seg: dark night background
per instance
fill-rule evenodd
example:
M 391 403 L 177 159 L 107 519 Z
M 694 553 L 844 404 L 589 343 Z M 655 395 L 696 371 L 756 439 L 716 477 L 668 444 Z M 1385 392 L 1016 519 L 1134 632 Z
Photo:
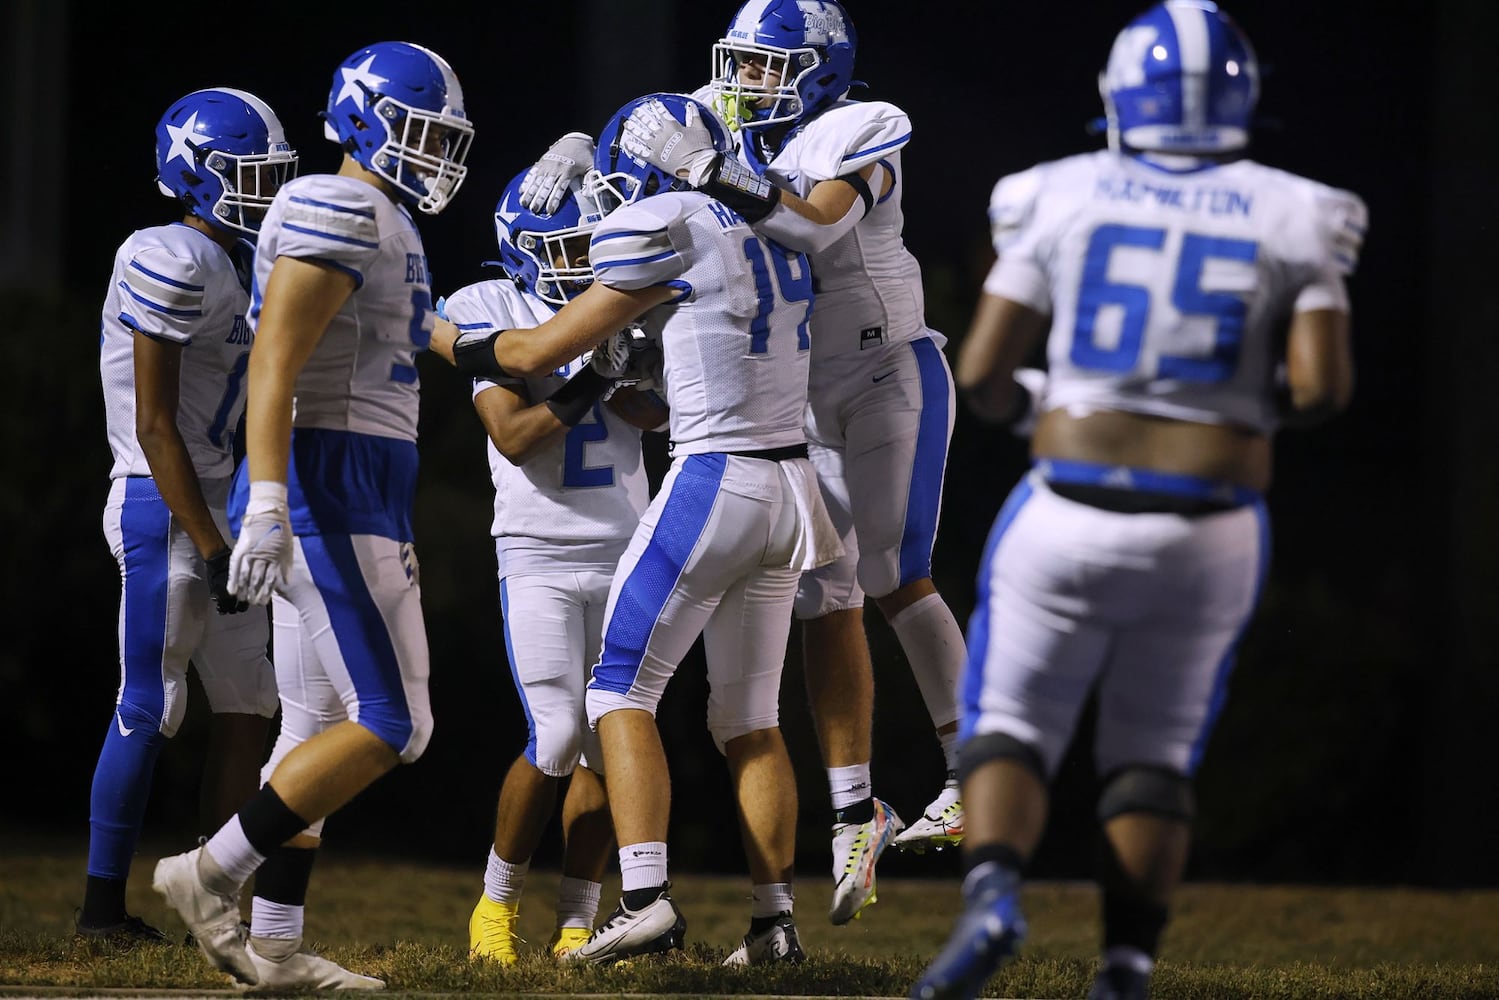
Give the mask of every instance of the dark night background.
M 1499 464 L 1491 399 L 1499 372 L 1499 295 L 1495 289 L 1496 76 L 1486 63 L 1499 30 L 1499 8 L 1483 0 L 1392 3 L 1245 1 L 1227 7 L 1256 44 L 1265 75 L 1255 158 L 1360 193 L 1370 206 L 1371 230 L 1352 290 L 1359 381 L 1352 409 L 1330 426 L 1279 437 L 1271 582 L 1244 646 L 1226 710 L 1199 776 L 1200 812 L 1194 878 L 1467 886 L 1499 884 L 1496 740 Z M 0 830 L 84 840 L 91 774 L 116 687 L 118 577 L 100 528 L 109 465 L 97 371 L 97 321 L 115 247 L 131 230 L 172 220 L 175 208 L 155 192 L 152 135 L 157 117 L 182 93 L 220 84 L 254 91 L 277 109 L 307 173 L 335 170 L 339 156 L 318 122 L 335 65 L 364 43 L 400 39 L 432 46 L 454 65 L 478 130 L 465 189 L 443 217 L 420 219 L 439 295 L 489 275 L 479 263 L 493 256 L 492 206 L 504 183 L 568 129 L 594 131 L 619 104 L 649 90 L 689 90 L 707 79 L 710 47 L 732 15 L 732 0 L 555 0 L 550 4 L 324 4 L 181 7 L 169 16 L 126 5 L 88 14 L 81 4 L 22 0 L 7 5 L 7 118 L 0 271 L 6 329 L 0 355 L 11 388 L 0 411 L 0 524 L 8 537 L 0 594 L 6 641 L 0 645 Z M 959 342 L 989 260 L 985 207 L 994 180 L 1031 164 L 1096 147 L 1083 124 L 1099 114 L 1095 80 L 1114 35 L 1144 3 L 847 2 L 859 31 L 858 77 L 911 114 L 916 132 L 905 155 L 907 242 L 923 264 L 930 325 Z M 425 359 L 417 536 L 431 649 L 435 736 L 426 757 L 378 784 L 327 825 L 330 850 L 397 852 L 482 868 L 499 780 L 526 737 L 506 666 L 488 528 L 490 500 L 481 429 L 453 372 Z M 704 730 L 700 658 L 681 669 L 660 714 L 675 777 L 674 869 L 741 871 L 726 771 Z M 949 466 L 934 576 L 961 621 L 968 619 L 980 544 L 1005 493 L 1025 468 L 1024 446 L 959 415 Z M 942 759 L 897 644 L 872 607 L 868 626 L 878 674 L 875 789 L 911 818 L 938 790 Z M 783 696 L 783 721 L 801 782 L 801 878 L 826 877 L 827 790 L 806 714 L 794 631 Z M 146 830 L 156 841 L 191 843 L 206 708 L 195 689 L 186 725 L 161 758 Z M 1068 758 L 1037 874 L 1074 877 L 1089 870 L 1092 779 L 1085 742 Z M 953 875 L 954 856 L 907 860 L 890 855 L 882 872 Z

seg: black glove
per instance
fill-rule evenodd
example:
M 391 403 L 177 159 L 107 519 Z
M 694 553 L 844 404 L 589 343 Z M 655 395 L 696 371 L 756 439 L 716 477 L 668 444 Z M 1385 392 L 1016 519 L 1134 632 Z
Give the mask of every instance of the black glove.
M 231 549 L 227 546 L 205 559 L 210 591 L 219 614 L 234 614 L 247 611 L 249 603 L 237 597 L 230 591 L 228 586 Z

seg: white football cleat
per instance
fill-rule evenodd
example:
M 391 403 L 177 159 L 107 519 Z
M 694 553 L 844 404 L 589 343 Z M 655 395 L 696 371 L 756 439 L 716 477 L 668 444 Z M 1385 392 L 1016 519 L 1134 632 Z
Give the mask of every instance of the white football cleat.
M 796 928 L 791 913 L 783 913 L 772 926 L 758 934 L 752 933 L 746 934 L 740 947 L 730 954 L 724 962 L 723 966 L 745 966 L 769 964 L 780 962 L 798 963 L 805 960 L 805 954 L 800 945 Z
M 311 990 L 316 989 L 361 990 L 383 990 L 386 984 L 383 980 L 351 972 L 332 961 L 300 947 L 300 940 L 287 946 L 297 949 L 280 960 L 261 955 L 253 939 L 247 947 L 247 951 L 258 972 L 259 982 L 253 987 L 240 985 L 241 989 Z
M 215 967 L 248 985 L 257 985 L 259 973 L 246 949 L 245 933 L 241 920 L 238 895 L 221 895 L 205 887 L 199 871 L 199 857 L 207 848 L 200 847 L 191 851 L 162 859 L 154 870 L 152 886 L 181 917 L 204 955 Z
M 606 964 L 638 956 L 682 948 L 686 929 L 686 921 L 669 895 L 663 893 L 658 899 L 637 911 L 628 910 L 622 900 L 604 924 L 595 929 L 587 941 L 579 947 L 559 957 L 559 961 Z
M 833 828 L 833 870 L 835 884 L 829 916 L 833 925 L 842 925 L 857 917 L 864 907 L 877 901 L 874 866 L 895 835 L 904 829 L 904 823 L 888 805 L 876 798 L 873 802 L 875 816 L 864 824 L 848 823 L 835 824 Z
M 921 818 L 914 822 L 894 840 L 894 845 L 901 850 L 924 853 L 929 847 L 938 851 L 960 844 L 964 835 L 964 812 L 957 778 L 949 778 L 938 797 L 927 806 Z

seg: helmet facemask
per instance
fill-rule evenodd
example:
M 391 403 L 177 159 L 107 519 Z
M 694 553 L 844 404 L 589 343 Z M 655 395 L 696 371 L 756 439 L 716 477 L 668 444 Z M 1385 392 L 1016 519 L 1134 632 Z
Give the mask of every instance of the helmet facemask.
M 822 62 L 822 54 L 814 48 L 785 49 L 751 43 L 722 39 L 713 46 L 713 70 L 710 86 L 714 104 L 733 130 L 744 126 L 756 127 L 798 120 L 803 115 L 805 104 L 799 88 L 805 78 L 817 72 Z M 759 84 L 746 83 L 741 80 L 741 67 L 747 62 L 759 62 L 762 68 Z M 779 82 L 773 87 L 768 81 L 774 75 Z

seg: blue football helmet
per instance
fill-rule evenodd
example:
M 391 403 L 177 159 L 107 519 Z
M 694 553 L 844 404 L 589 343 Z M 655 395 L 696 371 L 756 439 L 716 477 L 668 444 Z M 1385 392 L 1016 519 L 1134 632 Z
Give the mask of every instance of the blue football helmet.
M 426 214 L 437 214 L 448 204 L 466 177 L 465 161 L 474 131 L 465 114 L 462 89 L 449 64 L 441 56 L 421 46 L 403 42 L 382 42 L 362 48 L 346 59 L 335 73 L 325 114 L 325 136 L 337 142 L 362 166 L 393 184 L 402 197 Z
M 715 105 L 735 127 L 755 127 L 797 121 L 822 111 L 843 96 L 852 87 L 857 37 L 852 21 L 837 0 L 748 0 L 734 16 L 725 35 L 713 46 L 711 88 Z M 759 62 L 763 67 L 756 82 L 740 81 L 740 68 L 744 62 Z M 767 76 L 779 74 L 778 86 L 768 86 Z
M 1260 71 L 1253 47 L 1237 26 L 1210 0 L 1164 0 L 1132 21 L 1117 37 L 1099 82 L 1111 147 L 1145 151 L 1208 155 L 1240 150 L 1248 144 L 1252 116 L 1258 99 Z
M 156 125 L 156 159 L 159 190 L 181 201 L 188 212 L 215 226 L 254 236 L 279 187 L 296 173 L 297 155 L 286 139 L 282 125 L 270 107 L 253 94 L 230 88 L 213 88 L 193 92 L 174 103 Z
M 538 214 L 521 206 L 520 191 L 528 171 L 522 171 L 506 187 L 495 208 L 495 226 L 500 258 L 497 263 L 519 286 L 552 305 L 560 307 L 593 282 L 593 270 L 588 260 L 589 240 L 601 217 L 582 192 L 581 180 L 574 179 L 557 211 L 549 215 Z
M 601 215 L 645 197 L 666 191 L 692 189 L 690 184 L 631 154 L 620 144 L 625 121 L 637 107 L 649 101 L 658 101 L 677 122 L 687 126 L 694 118 L 701 120 L 710 133 L 715 151 L 728 154 L 732 152 L 732 142 L 725 124 L 709 107 L 685 95 L 673 93 L 652 93 L 628 102 L 609 119 L 599 134 L 594 160 L 594 169 L 585 177 L 584 192 L 585 204 L 596 207 Z

